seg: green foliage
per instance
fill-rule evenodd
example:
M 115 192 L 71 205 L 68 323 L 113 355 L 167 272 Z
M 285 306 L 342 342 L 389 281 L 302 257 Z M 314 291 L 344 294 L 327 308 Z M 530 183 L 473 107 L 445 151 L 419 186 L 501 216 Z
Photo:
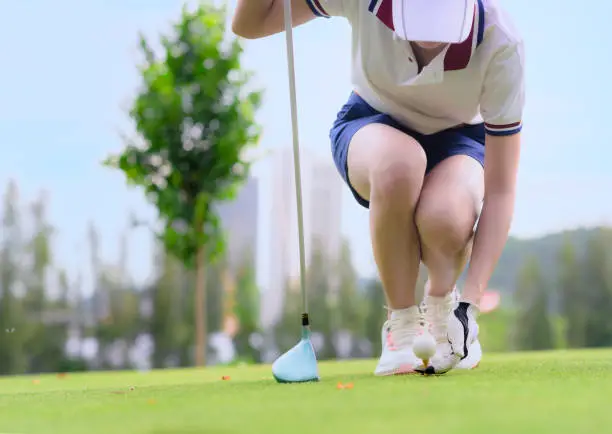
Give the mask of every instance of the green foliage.
M 612 346 L 612 322 L 609 317 L 612 310 L 612 239 L 609 231 L 601 230 L 599 236 L 592 238 L 588 246 L 587 254 L 582 269 L 584 273 L 581 283 L 581 293 L 582 302 L 575 300 L 570 302 L 585 303 L 589 311 L 586 317 L 584 333 L 586 347 L 597 347 Z
M 513 343 L 511 339 L 512 328 L 516 323 L 516 313 L 505 309 L 498 309 L 488 313 L 480 315 L 478 320 L 479 328 L 479 337 L 483 350 L 487 352 L 506 352 L 513 350 Z
M 29 357 L 29 369 L 38 372 L 50 372 L 58 370 L 60 364 L 64 358 L 64 346 L 67 336 L 68 307 L 59 299 L 51 299 L 46 288 L 46 279 L 53 271 L 53 260 L 51 252 L 51 237 L 53 233 L 53 229 L 46 219 L 47 208 L 44 196 L 40 195 L 29 207 L 33 230 L 24 240 L 24 251 L 32 260 L 23 265 L 23 272 L 28 276 L 24 280 L 26 291 L 23 300 L 24 311 L 27 318 L 37 318 L 39 321 L 30 321 L 27 328 L 28 338 L 23 348 Z
M 246 360 L 260 361 L 259 351 L 251 347 L 249 339 L 251 335 L 259 331 L 259 323 L 260 295 L 255 276 L 254 263 L 254 259 L 251 253 L 248 251 L 242 265 L 237 273 L 236 292 L 234 311 L 239 324 L 239 330 L 234 340 L 238 354 Z
M 321 359 L 334 358 L 336 355 L 333 343 L 333 333 L 335 330 L 335 310 L 331 300 L 331 274 L 333 269 L 330 265 L 330 261 L 325 255 L 318 242 L 314 239 L 311 259 L 306 274 L 306 286 L 308 295 L 309 307 L 313 324 L 314 330 L 323 336 L 323 346 L 318 350 L 318 354 Z M 296 322 L 299 321 L 299 316 L 296 316 Z M 295 292 L 299 292 L 298 288 Z
M 147 292 L 151 295 L 152 305 L 152 315 L 148 324 L 148 329 L 153 338 L 155 349 L 153 359 L 153 365 L 160 368 L 172 365 L 189 366 L 193 363 L 192 349 L 195 341 L 193 326 L 195 321 L 193 305 L 194 301 L 195 273 L 190 269 L 185 268 L 174 256 L 164 253 L 162 249 L 156 262 L 156 266 L 159 271 L 159 275 Z M 206 309 L 207 329 L 213 332 L 222 330 L 223 314 L 223 307 L 225 296 L 222 276 L 223 260 L 207 266 L 206 281 L 207 302 Z
M 366 329 L 366 337 L 372 345 L 374 354 L 378 352 L 382 344 L 382 338 L 381 331 L 383 323 L 387 320 L 386 299 L 382 283 L 377 279 L 372 279 L 367 285 L 365 295 L 368 307 L 367 315 L 365 319 Z
M 504 307 L 508 308 L 513 300 L 513 292 L 519 286 L 517 281 L 526 257 L 531 256 L 537 257 L 541 265 L 541 271 L 544 279 L 548 282 L 557 281 L 560 274 L 564 273 L 564 266 L 559 260 L 559 254 L 568 244 L 572 248 L 577 260 L 582 260 L 585 256 L 589 240 L 598 233 L 599 229 L 580 229 L 555 233 L 540 237 L 527 239 L 510 237 L 501 256 L 498 264 L 489 283 L 490 287 L 500 291 L 507 296 L 503 298 Z M 551 307 L 559 314 L 558 306 L 560 302 L 558 291 L 552 291 L 551 296 Z M 460 281 L 460 287 L 465 277 L 465 272 Z
M 207 258 L 214 259 L 220 256 L 224 245 L 219 219 L 212 205 L 217 201 L 230 200 L 249 172 L 249 163 L 244 159 L 246 150 L 258 141 L 259 131 L 253 116 L 261 101 L 261 92 L 247 91 L 251 74 L 241 69 L 240 60 L 242 49 L 238 40 L 224 41 L 225 29 L 225 10 L 206 2 L 193 11 L 184 8 L 179 22 L 173 25 L 171 34 L 161 36 L 162 53 L 155 53 L 150 44 L 143 36 L 140 40 L 140 47 L 145 59 L 140 68 L 142 83 L 130 112 L 139 136 L 137 143 L 129 142 L 121 154 L 108 159 L 105 164 L 119 169 L 124 173 L 129 184 L 140 186 L 157 209 L 165 227 L 159 235 L 167 250 L 173 253 L 188 267 L 194 267 L 197 250 L 202 246 L 207 246 Z
M 20 374 L 27 371 L 27 361 L 23 346 L 27 343 L 28 335 L 22 301 L 17 295 L 15 291 L 20 276 L 21 242 L 18 206 L 18 194 L 16 184 L 10 182 L 5 193 L 3 207 L 4 211 L 0 233 L 0 362 L 0 374 Z
M 587 245 L 585 254 L 582 258 L 578 258 L 570 244 L 565 245 L 560 257 L 562 272 L 559 279 L 559 285 L 562 301 L 562 307 L 566 320 L 566 339 L 569 347 L 599 347 L 612 345 L 612 325 L 609 312 L 612 311 L 612 237 L 610 231 L 602 228 L 593 233 Z
M 549 287 L 543 279 L 537 259 L 531 258 L 526 263 L 519 277 L 519 286 L 516 291 L 517 305 L 521 307 L 516 320 L 515 343 L 517 348 L 523 350 L 542 350 L 555 348 L 555 341 L 553 327 L 549 313 Z
M 218 261 L 216 264 L 208 264 L 206 276 L 206 313 L 207 329 L 211 332 L 223 330 L 225 291 L 225 285 L 224 266 L 223 261 Z
M 356 271 L 353 266 L 350 247 L 347 241 L 343 240 L 337 274 L 339 278 L 338 298 L 334 315 L 336 319 L 335 323 L 337 328 L 354 332 L 359 335 L 363 335 L 365 309 L 366 307 L 363 299 L 358 292 L 357 283 L 358 277 Z
M 190 347 L 193 340 L 190 326 L 193 322 L 192 318 L 185 318 L 183 313 L 192 311 L 192 309 L 187 309 L 182 305 L 183 293 L 181 282 L 188 274 L 183 272 L 183 266 L 170 256 L 163 253 L 159 259 L 160 273 L 154 285 L 150 290 L 153 308 L 149 328 L 154 343 L 153 366 L 157 368 L 162 368 L 167 366 L 169 360 L 174 357 L 181 359 L 186 356 L 181 353 L 181 348 Z
M 588 309 L 588 305 L 584 302 L 581 283 L 582 273 L 574 248 L 567 240 L 559 254 L 560 269 L 561 271 L 558 278 L 558 286 L 561 297 L 561 310 L 566 320 L 566 341 L 570 347 L 581 347 L 585 346 L 585 327 L 589 314 Z
M 317 348 L 317 355 L 320 360 L 332 358 L 335 356 L 332 333 L 340 319 L 337 314 L 336 303 L 331 296 L 331 274 L 334 270 L 330 265 L 329 260 L 321 249 L 318 240 L 313 240 L 313 246 L 305 277 L 312 331 L 323 336 L 322 348 Z M 274 329 L 274 338 L 279 350 L 283 352 L 295 345 L 296 339 L 300 334 L 300 317 L 303 309 L 299 281 L 296 279 L 292 281 L 288 280 L 284 292 L 284 300 L 282 316 Z
M 116 340 L 134 340 L 140 331 L 139 300 L 138 293 L 131 288 L 122 286 L 112 281 L 103 275 L 100 279 L 100 283 L 108 296 L 108 300 L 104 300 L 108 303 L 108 316 L 104 317 L 98 329 L 97 336 L 102 340 L 106 342 L 112 342 Z

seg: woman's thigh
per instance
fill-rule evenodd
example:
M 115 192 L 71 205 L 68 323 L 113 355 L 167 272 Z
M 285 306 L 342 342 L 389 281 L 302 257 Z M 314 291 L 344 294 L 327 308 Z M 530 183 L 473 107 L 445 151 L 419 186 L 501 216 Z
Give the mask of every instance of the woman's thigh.
M 346 104 L 342 107 L 330 132 L 330 136 L 334 161 L 340 174 L 349 187 L 358 203 L 369 209 L 372 179 L 376 176 L 392 187 L 395 178 L 416 177 L 420 185 L 422 183 L 425 169 L 427 163 L 425 153 L 416 139 L 405 131 L 393 118 L 374 109 L 357 94 L 353 93 Z
M 451 253 L 455 253 L 466 248 L 473 236 L 475 227 L 480 211 L 484 195 L 484 172 L 482 167 L 476 159 L 464 154 L 459 154 L 450 157 L 436 165 L 426 177 L 416 210 L 416 223 L 424 249 L 435 246 L 442 247 L 446 245 Z
M 373 183 L 377 183 L 385 190 L 391 192 L 396 184 L 405 184 L 422 185 L 427 163 L 425 153 L 421 146 L 414 138 L 403 132 L 386 124 L 373 123 L 365 126 L 357 131 L 350 142 L 347 161 L 347 174 L 348 182 L 353 190 L 365 201 L 369 202 L 371 195 Z

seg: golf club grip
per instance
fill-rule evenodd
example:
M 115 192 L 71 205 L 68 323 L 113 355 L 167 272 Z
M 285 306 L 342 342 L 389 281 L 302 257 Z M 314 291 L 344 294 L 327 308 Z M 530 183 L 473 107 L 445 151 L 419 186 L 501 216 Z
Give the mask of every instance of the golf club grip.
M 288 67 L 290 99 L 291 118 L 292 124 L 293 148 L 297 211 L 300 272 L 300 282 L 302 299 L 303 311 L 308 320 L 308 309 L 306 292 L 305 273 L 305 259 L 304 236 L 303 213 L 301 181 L 301 174 L 299 150 L 299 141 L 297 113 L 295 74 L 292 25 L 291 0 L 284 0 L 284 18 Z

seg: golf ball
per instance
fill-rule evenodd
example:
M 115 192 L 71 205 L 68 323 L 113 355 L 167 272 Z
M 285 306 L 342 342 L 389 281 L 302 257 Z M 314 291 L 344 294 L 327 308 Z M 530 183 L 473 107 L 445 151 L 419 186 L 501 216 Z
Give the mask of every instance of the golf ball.
M 416 357 L 422 360 L 429 360 L 435 354 L 436 348 L 436 343 L 432 335 L 428 332 L 424 332 L 415 339 L 413 346 L 413 350 Z

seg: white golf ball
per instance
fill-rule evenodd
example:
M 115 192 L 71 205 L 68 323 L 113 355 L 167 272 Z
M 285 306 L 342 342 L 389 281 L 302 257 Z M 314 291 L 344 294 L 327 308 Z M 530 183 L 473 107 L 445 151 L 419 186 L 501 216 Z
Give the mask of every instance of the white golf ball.
M 424 360 L 428 360 L 432 358 L 435 353 L 436 349 L 436 343 L 432 335 L 428 332 L 424 332 L 415 339 L 413 346 L 413 351 L 417 358 Z

